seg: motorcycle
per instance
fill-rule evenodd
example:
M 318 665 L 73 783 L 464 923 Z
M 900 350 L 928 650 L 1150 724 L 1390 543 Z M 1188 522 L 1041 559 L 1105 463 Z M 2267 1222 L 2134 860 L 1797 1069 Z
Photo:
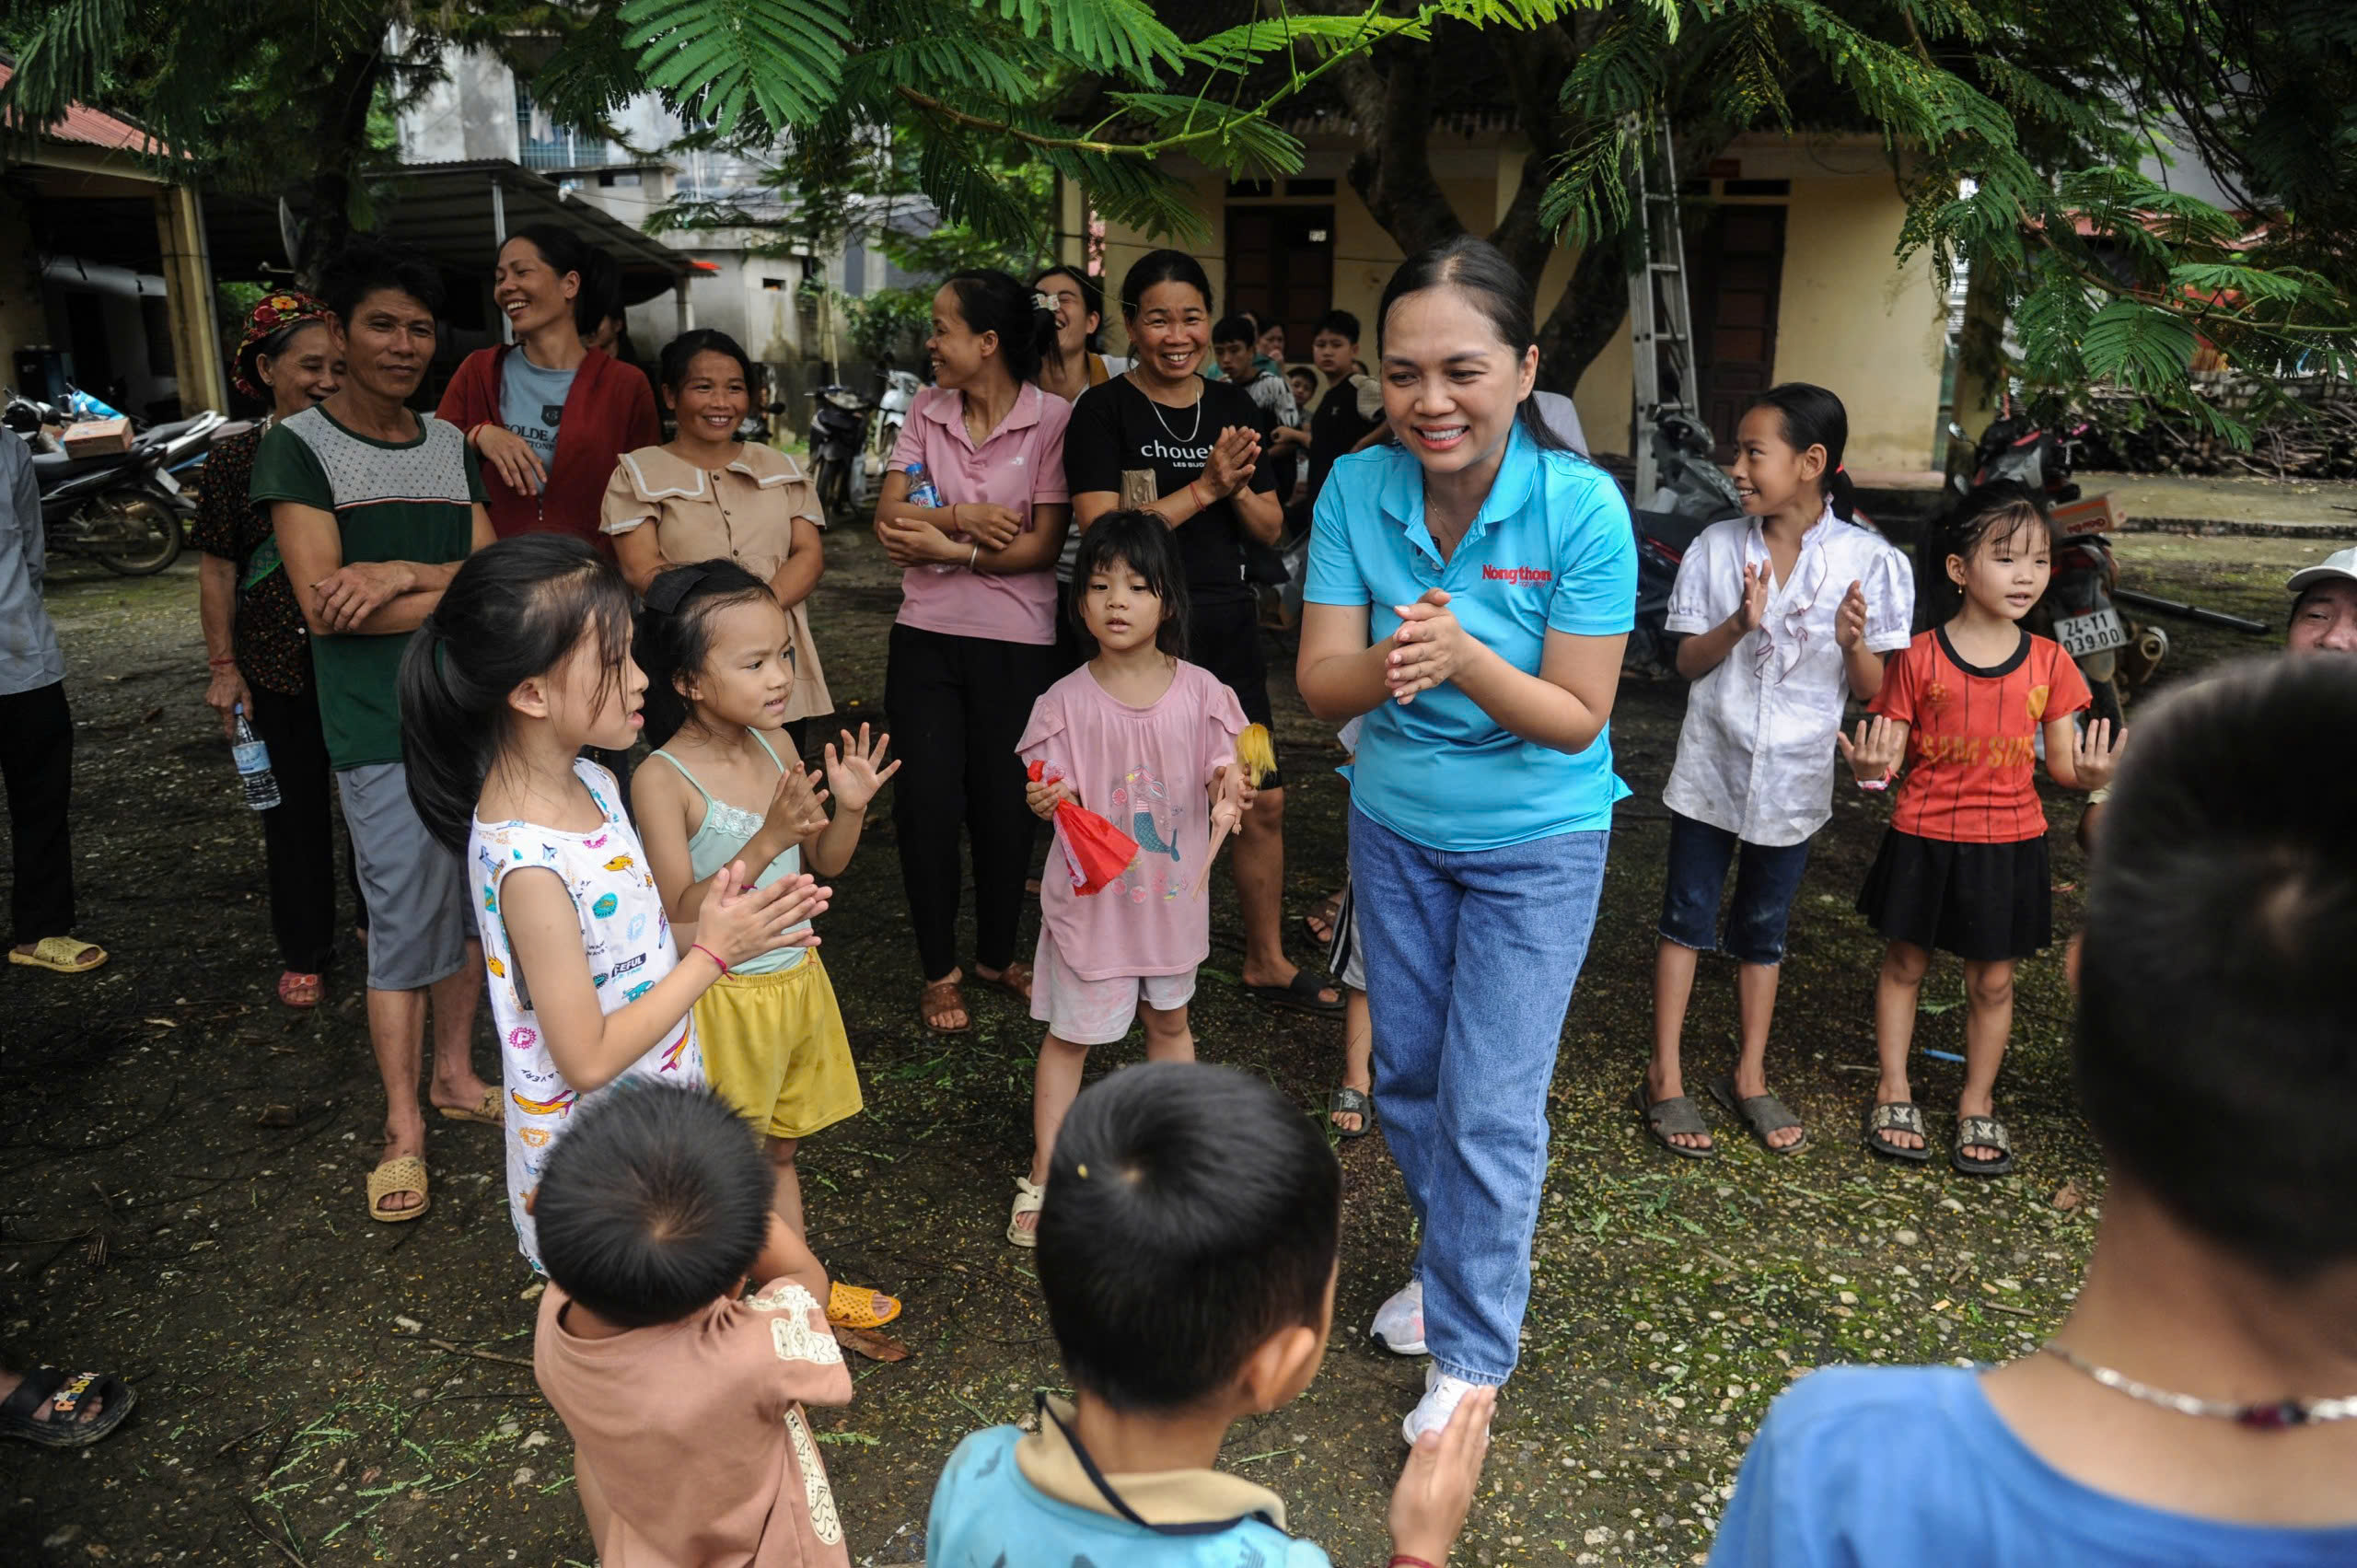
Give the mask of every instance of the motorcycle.
M 149 427 L 125 451 L 76 458 L 65 452 L 43 450 L 45 424 L 64 422 L 53 408 L 10 395 L 0 421 L 31 444 L 46 544 L 60 553 L 91 558 L 122 575 L 149 575 L 169 567 L 183 549 L 185 518 L 194 513 L 195 500 L 173 470 L 201 464 L 214 436 L 228 422 L 215 412 Z
M 874 406 L 874 417 L 863 458 L 852 476 L 853 504 L 863 509 L 870 507 L 880 494 L 883 475 L 887 471 L 908 413 L 922 385 L 916 374 L 887 366 L 883 370 L 887 385 Z
M 2057 642 L 2077 665 L 2094 697 L 2089 716 L 2120 726 L 2127 677 L 2147 681 L 2167 649 L 2165 633 L 2125 621 L 2115 602 L 2119 568 L 2107 532 L 2118 519 L 2108 496 L 2087 499 L 2072 478 L 2076 450 L 2090 427 L 2083 421 L 2065 424 L 2059 433 L 2024 412 L 2009 412 L 1988 427 L 1966 461 L 1961 430 L 1951 425 L 1950 486 L 1960 495 L 1974 485 L 2007 480 L 2044 498 L 2058 533 L 2048 587 L 2023 622 L 2028 631 Z M 1955 612 L 1960 598 L 1927 538 L 1918 558 L 1919 622 L 1934 625 Z M 2121 668 L 2124 649 L 2131 668 Z
M 1631 509 L 1637 540 L 1638 581 L 1634 627 L 1624 652 L 1623 669 L 1675 673 L 1675 640 L 1666 630 L 1667 608 L 1684 552 L 1711 523 L 1742 515 L 1741 502 L 1730 479 L 1713 459 L 1714 442 L 1708 429 L 1683 414 L 1669 410 L 1657 417 L 1650 433 L 1658 480 L 1656 490 Z
M 862 469 L 863 438 L 870 405 L 845 386 L 831 384 L 818 389 L 807 441 L 816 492 L 830 522 L 840 522 L 866 496 L 866 487 L 862 475 L 854 493 L 854 470 Z

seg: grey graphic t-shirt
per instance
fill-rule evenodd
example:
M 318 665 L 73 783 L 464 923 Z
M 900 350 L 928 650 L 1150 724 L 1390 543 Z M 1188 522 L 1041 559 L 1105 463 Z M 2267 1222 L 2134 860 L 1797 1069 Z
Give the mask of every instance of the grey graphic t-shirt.
M 520 344 L 506 354 L 501 363 L 500 423 L 528 443 L 543 464 L 552 466 L 563 407 L 576 372 L 573 369 L 550 370 L 532 363 Z

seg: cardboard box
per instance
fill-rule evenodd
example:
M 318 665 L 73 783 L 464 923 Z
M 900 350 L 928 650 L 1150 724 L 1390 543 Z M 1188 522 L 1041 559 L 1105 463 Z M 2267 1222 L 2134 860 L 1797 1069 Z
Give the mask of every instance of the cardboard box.
M 2066 536 L 2088 533 L 2119 531 L 2126 522 L 2124 506 L 2107 493 L 2054 508 L 2052 516 L 2057 531 Z
M 133 434 L 128 418 L 117 417 L 111 419 L 78 422 L 66 427 L 62 441 L 63 448 L 69 457 L 79 459 L 128 452 L 133 443 Z

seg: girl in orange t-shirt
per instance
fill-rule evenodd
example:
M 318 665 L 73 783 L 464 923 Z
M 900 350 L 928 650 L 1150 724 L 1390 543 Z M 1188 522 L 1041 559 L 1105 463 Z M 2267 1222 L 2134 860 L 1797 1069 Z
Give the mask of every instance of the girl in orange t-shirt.
M 2026 633 L 2018 623 L 2042 595 L 2050 574 L 2051 522 L 2031 492 L 2014 483 L 1976 488 L 1942 525 L 1946 574 L 1963 591 L 1962 610 L 1945 625 L 1921 633 L 1893 660 L 1855 739 L 1836 736 L 1862 789 L 1886 789 L 1903 760 L 1912 764 L 1857 907 L 1889 941 L 1878 981 L 1875 1011 L 1881 1080 L 1864 1130 L 1873 1152 L 1912 1162 L 1931 1157 L 1922 1111 L 1911 1102 L 1907 1066 L 1922 983 L 1936 947 L 1963 959 L 1968 1000 L 1965 1076 L 1950 1163 L 1962 1174 L 1995 1177 L 2014 1168 L 2011 1137 L 1994 1114 L 1993 1089 L 2011 1030 L 2014 965 L 2051 940 L 2051 899 L 2045 817 L 2034 784 L 2038 738 L 2042 728 L 2049 776 L 2062 787 L 2095 790 L 2110 780 L 2121 738 L 2101 719 L 2080 731 L 2073 716 L 2090 705 L 2092 695 L 2073 662 L 2052 640 Z

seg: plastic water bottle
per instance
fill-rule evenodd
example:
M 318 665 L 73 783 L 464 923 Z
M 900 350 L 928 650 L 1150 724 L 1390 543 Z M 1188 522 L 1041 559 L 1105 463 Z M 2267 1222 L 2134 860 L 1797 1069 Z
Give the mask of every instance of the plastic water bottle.
M 242 703 L 235 705 L 233 755 L 247 805 L 257 812 L 275 808 L 282 802 L 265 743 L 256 735 L 245 714 Z
M 907 503 L 913 506 L 930 510 L 942 508 L 946 505 L 922 461 L 909 464 L 905 471 L 909 482 Z M 936 562 L 929 563 L 929 569 L 935 574 L 947 574 L 960 569 L 958 563 Z M 946 530 L 953 540 L 963 537 L 952 530 Z

